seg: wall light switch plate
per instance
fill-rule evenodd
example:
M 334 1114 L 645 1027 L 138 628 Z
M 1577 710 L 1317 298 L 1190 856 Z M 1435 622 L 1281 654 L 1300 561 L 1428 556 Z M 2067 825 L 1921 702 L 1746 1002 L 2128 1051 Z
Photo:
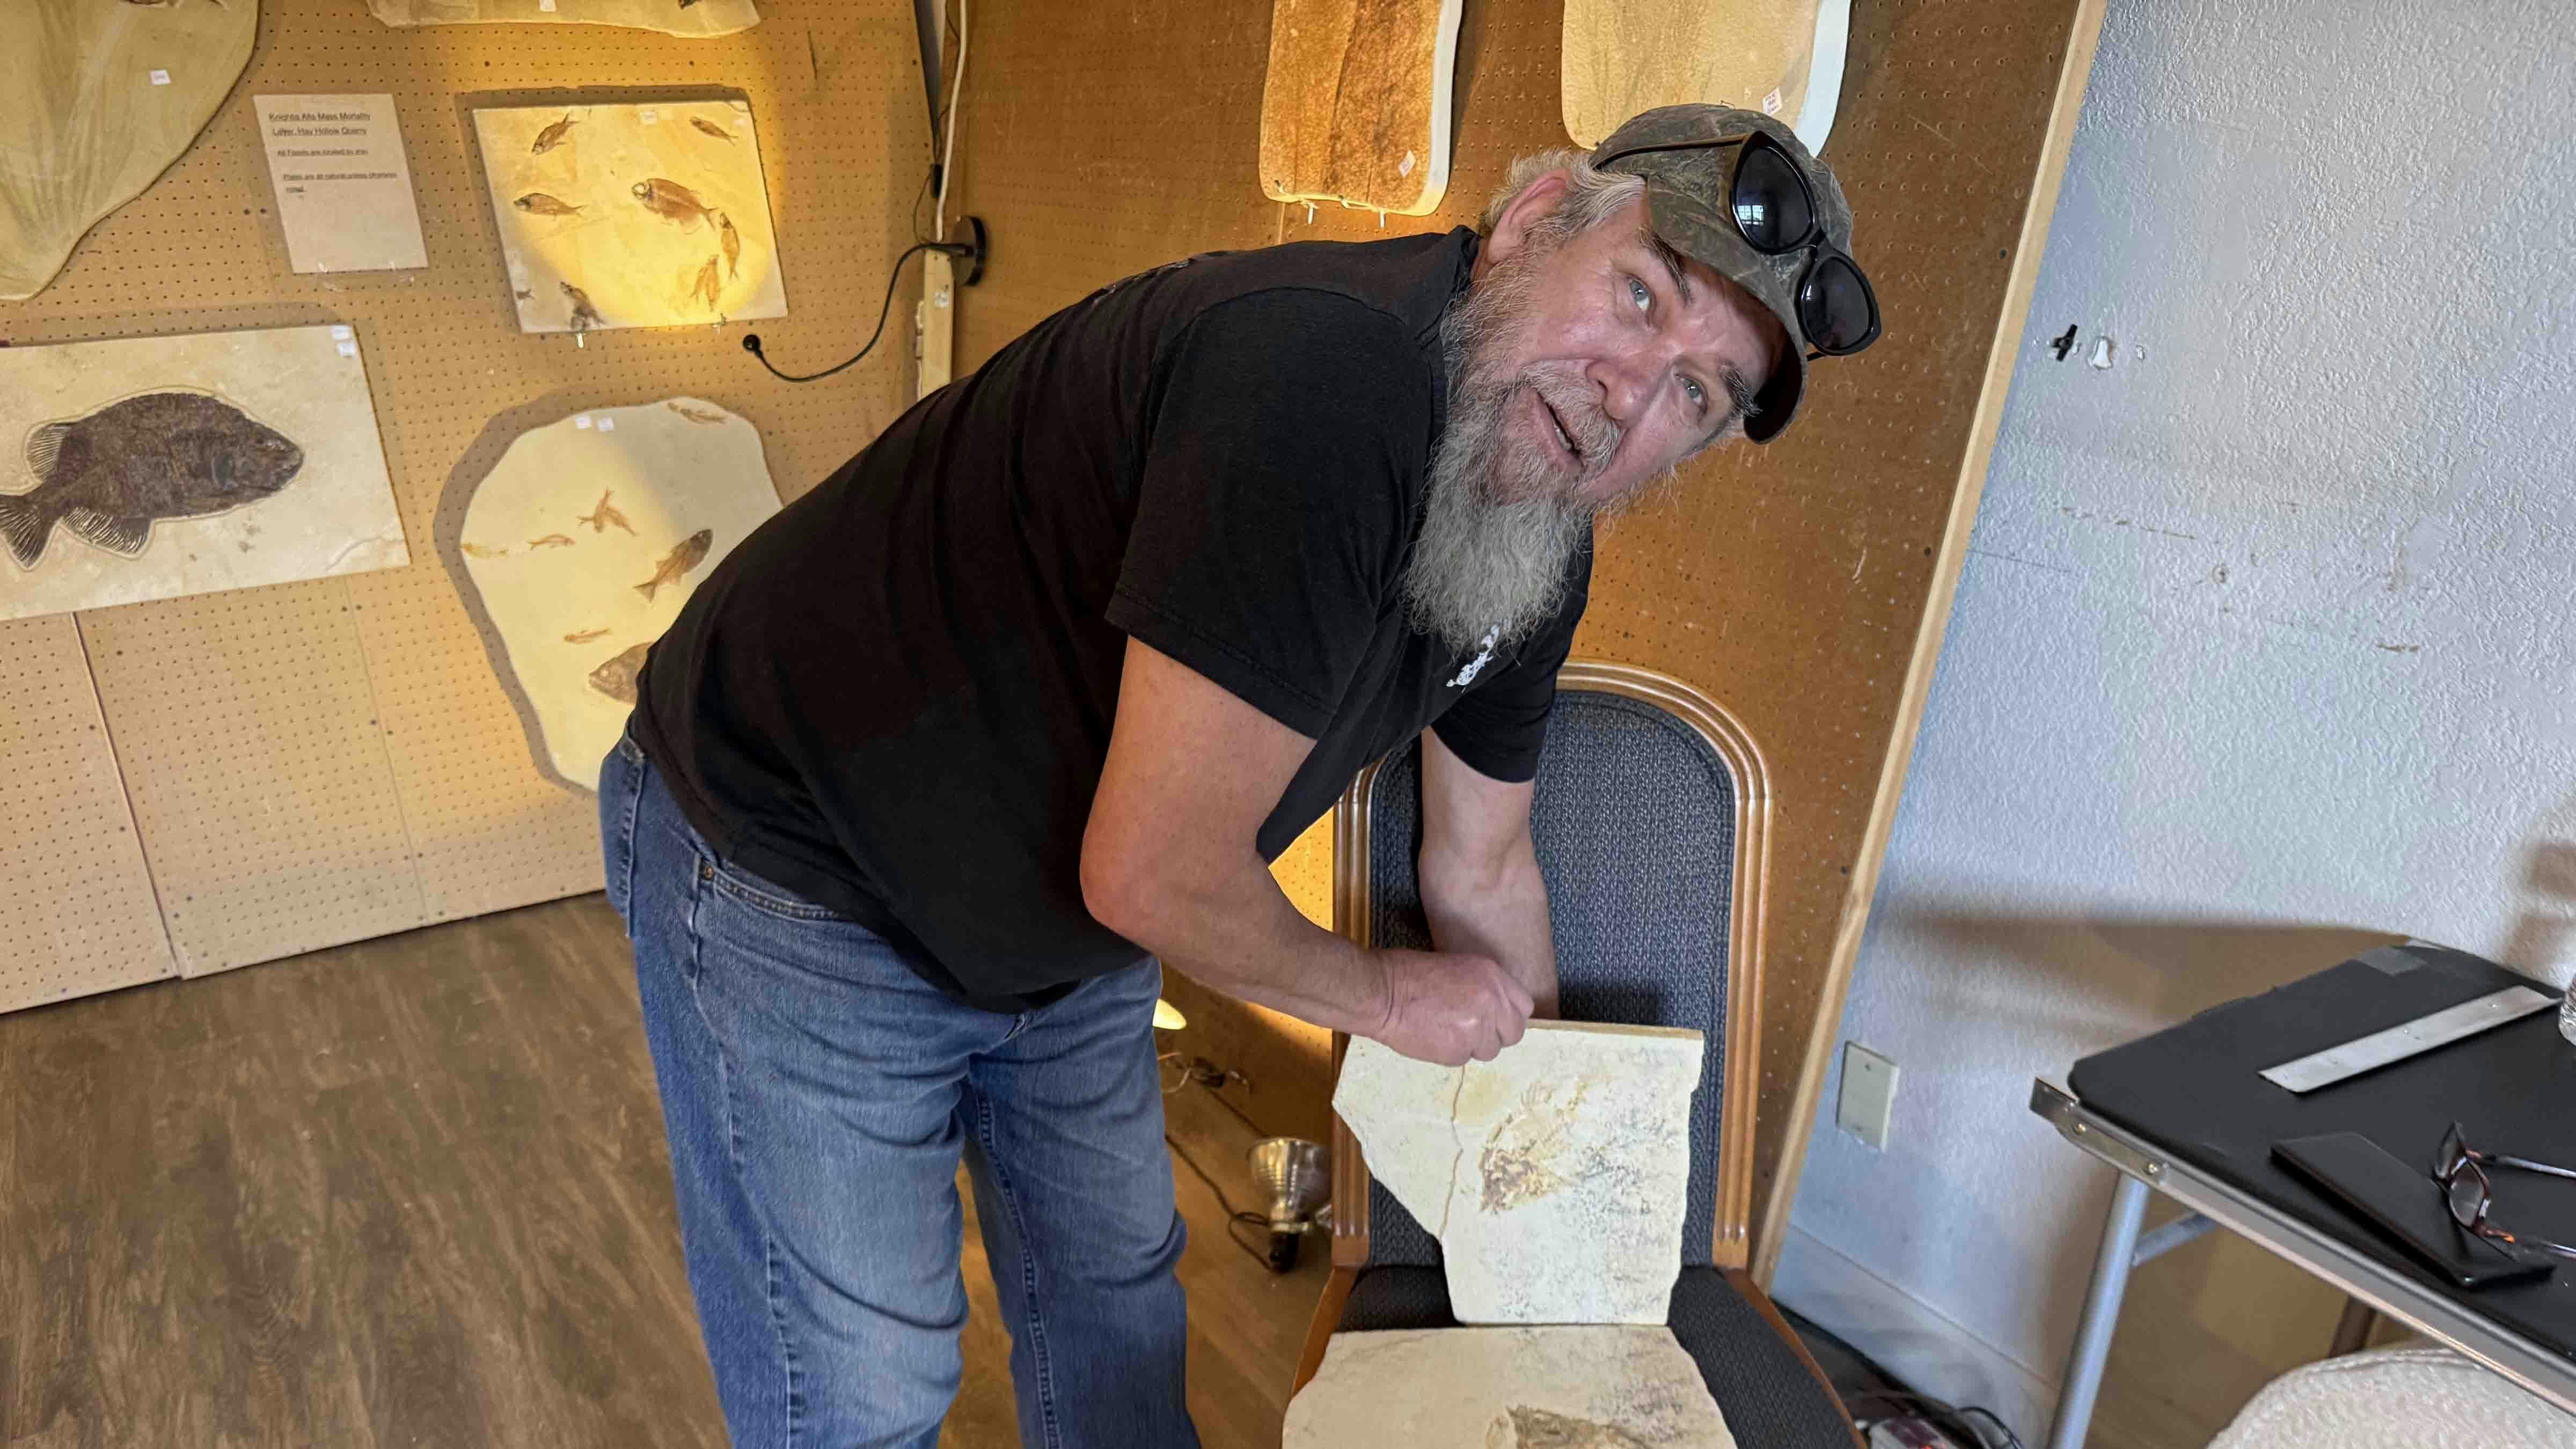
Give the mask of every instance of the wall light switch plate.
M 1837 1126 L 1875 1149 L 1885 1150 L 1894 1100 L 1900 1071 L 1894 1062 L 1855 1043 L 1846 1043 L 1837 1109 Z

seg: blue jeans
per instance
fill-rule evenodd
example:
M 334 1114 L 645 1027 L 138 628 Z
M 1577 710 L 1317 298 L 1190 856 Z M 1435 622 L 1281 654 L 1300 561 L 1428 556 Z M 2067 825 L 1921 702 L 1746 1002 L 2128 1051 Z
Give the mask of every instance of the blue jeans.
M 717 861 L 631 739 L 604 761 L 599 794 L 610 899 L 628 925 L 669 1140 L 686 1262 L 724 1414 L 738 1449 L 932 1448 L 961 1379 L 960 1331 L 969 1313 L 960 1270 L 962 1216 L 954 1181 L 961 1154 L 971 1173 L 986 1250 L 1009 1329 L 1021 1440 L 1032 1449 L 1196 1447 L 1184 1400 L 1185 1302 L 1174 1269 L 1182 1251 L 1150 1025 L 1161 974 L 1153 962 L 1090 981 L 1045 1009 L 1010 1016 L 973 1009 L 924 984 L 875 933 Z

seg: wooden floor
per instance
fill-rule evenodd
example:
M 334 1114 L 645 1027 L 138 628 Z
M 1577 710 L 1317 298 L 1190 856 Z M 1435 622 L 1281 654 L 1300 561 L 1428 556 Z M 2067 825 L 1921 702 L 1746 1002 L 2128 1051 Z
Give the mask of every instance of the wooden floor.
M 724 1442 L 679 1257 L 665 1148 L 623 935 L 602 898 L 590 896 L 356 945 L 191 982 L 169 982 L 0 1017 L 0 1446 L 33 1446 L 697 1446 Z M 1231 1244 L 1213 1194 L 1181 1168 L 1179 1197 L 1194 1234 L 1181 1270 L 1192 1303 L 1191 1405 L 1208 1449 L 1275 1447 L 1295 1351 L 1323 1277 L 1318 1261 L 1277 1279 Z M 1016 1444 L 1004 1335 L 973 1232 L 968 1232 L 966 1382 L 941 1443 L 975 1449 Z M 1175 1131 L 1242 1206 L 1251 1202 L 1240 1155 L 1250 1130 L 1193 1090 L 1174 1100 Z

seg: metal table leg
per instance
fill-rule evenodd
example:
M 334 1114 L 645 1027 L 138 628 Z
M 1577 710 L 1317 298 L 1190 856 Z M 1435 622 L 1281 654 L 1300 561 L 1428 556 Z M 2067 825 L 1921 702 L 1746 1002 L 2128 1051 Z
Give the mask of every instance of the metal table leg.
M 2063 1388 L 2048 1440 L 2048 1449 L 2083 1449 L 2128 1279 L 2135 1258 L 2142 1219 L 2150 1191 L 2145 1183 L 2124 1173 L 2119 1178 L 2106 1223 L 2077 1336 L 2069 1353 Z

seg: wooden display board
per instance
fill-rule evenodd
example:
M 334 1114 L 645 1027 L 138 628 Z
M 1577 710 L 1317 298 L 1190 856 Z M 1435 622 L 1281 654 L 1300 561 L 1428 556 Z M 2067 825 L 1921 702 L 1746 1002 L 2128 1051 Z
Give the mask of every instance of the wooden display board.
M 1997 424 L 2100 17 L 2100 0 L 2021 0 L 1900 6 L 1864 0 L 1854 7 L 1840 114 L 1827 152 L 1856 208 L 1856 246 L 1886 309 L 1886 338 L 1864 356 L 1816 365 L 1796 428 L 1777 446 L 1720 448 L 1687 468 L 1681 486 L 1606 528 L 1577 655 L 1655 668 L 1703 687 L 1743 719 L 1770 761 L 1776 793 L 1754 1250 L 1764 1271 L 1776 1253 L 1825 1053 L 1836 1023 Z M 1448 198 L 1436 214 L 1416 221 L 1269 203 L 1253 183 L 1272 0 L 1146 0 L 1110 11 L 1018 0 L 985 0 L 974 7 L 973 88 L 958 138 L 956 195 L 1002 238 L 983 286 L 961 298 L 957 363 L 970 368 L 1044 315 L 1112 279 L 1195 251 L 1315 238 L 1352 239 L 1471 223 L 1516 156 L 1562 146 L 1559 5 L 1509 0 L 1471 7 L 1459 45 L 1456 91 L 1462 97 Z M 1267 1034 L 1270 1058 L 1290 1060 L 1240 1102 L 1273 1129 L 1313 1133 L 1330 1072 L 1322 1035 L 1226 1008 L 1207 993 L 1186 993 L 1193 1024 L 1171 1047 L 1223 1057 L 1216 1045 Z M 1312 864 L 1283 862 L 1283 879 L 1313 879 Z
M 386 28 L 349 0 L 263 0 L 256 53 L 228 100 L 183 160 L 84 239 L 59 277 L 30 301 L 0 304 L 0 337 L 17 344 L 330 323 L 352 326 L 364 352 L 412 564 L 399 570 L 142 604 L 0 626 L 0 867 L 27 864 L 0 905 L 0 1010 L 170 973 L 198 974 L 398 929 L 598 888 L 600 873 L 593 797 L 546 779 L 460 588 L 463 487 L 484 475 L 519 430 L 575 411 L 694 393 L 757 423 L 782 493 L 800 494 L 862 446 L 908 402 L 911 360 L 900 336 L 846 374 L 808 387 L 776 383 L 741 348 L 742 323 L 573 337 L 518 332 L 468 112 L 483 105 L 740 99 L 751 106 L 793 300 L 790 315 L 757 324 L 772 355 L 793 371 L 838 361 L 869 335 L 894 257 L 912 238 L 906 207 L 929 163 L 928 125 L 912 9 L 900 0 L 774 0 L 757 27 L 715 40 L 571 24 Z M 300 276 L 290 271 L 250 97 L 259 93 L 394 94 L 430 252 L 424 270 Z M 918 291 L 909 271 L 894 304 L 899 319 Z M 156 888 L 162 919 L 143 926 Z

